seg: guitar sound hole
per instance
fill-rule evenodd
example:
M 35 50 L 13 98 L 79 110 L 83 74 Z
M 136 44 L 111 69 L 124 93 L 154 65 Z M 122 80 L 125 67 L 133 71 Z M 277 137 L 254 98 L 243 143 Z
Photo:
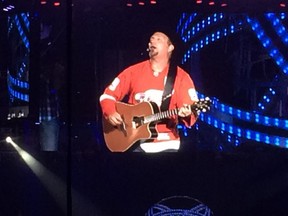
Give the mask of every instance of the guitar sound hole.
M 133 123 L 135 124 L 132 124 L 136 127 L 135 128 L 141 127 L 139 126 L 143 125 L 144 119 L 143 117 L 139 117 L 135 116 L 137 117 L 133 117 Z

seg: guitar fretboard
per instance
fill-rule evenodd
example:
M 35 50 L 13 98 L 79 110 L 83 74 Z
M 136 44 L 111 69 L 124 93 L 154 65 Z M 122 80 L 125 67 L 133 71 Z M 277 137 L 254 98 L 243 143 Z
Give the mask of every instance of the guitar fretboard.
M 176 109 L 169 110 L 161 112 L 151 115 L 144 117 L 144 124 L 163 119 L 168 118 L 172 116 L 178 115 L 179 109 L 176 108 Z
M 150 122 L 156 121 L 178 115 L 179 109 L 180 108 L 176 108 L 174 109 L 168 110 L 150 115 L 144 117 L 143 124 L 152 123 Z M 192 111 L 197 111 L 205 112 L 210 109 L 211 101 L 209 98 L 204 98 L 206 99 L 201 99 L 192 105 L 189 105 Z

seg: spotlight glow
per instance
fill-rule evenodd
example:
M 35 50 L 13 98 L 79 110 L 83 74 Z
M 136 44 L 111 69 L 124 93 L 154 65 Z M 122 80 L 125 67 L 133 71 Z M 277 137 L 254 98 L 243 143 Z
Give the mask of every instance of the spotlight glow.
M 63 213 L 63 215 L 67 215 L 67 186 L 64 181 L 48 169 L 30 154 L 15 143 L 9 135 L 5 140 L 12 145 L 27 165 L 38 178 L 42 183 L 61 209 Z M 76 215 L 91 215 L 95 215 L 95 212 L 98 212 L 98 209 L 91 202 L 76 191 L 72 189 L 73 201 L 72 199 L 73 212 Z M 101 214 L 96 214 L 99 215 Z
M 12 141 L 11 137 L 8 136 L 6 139 L 7 144 L 8 143 L 12 143 Z
M 39 179 L 47 189 L 52 196 L 56 201 L 59 206 L 62 210 L 65 215 L 67 210 L 66 203 L 67 205 L 66 196 L 66 190 L 67 186 L 65 184 L 60 178 L 50 171 L 31 155 L 15 143 L 11 138 L 12 137 L 8 137 L 7 136 L 6 141 L 12 145 L 24 161 L 33 172 Z

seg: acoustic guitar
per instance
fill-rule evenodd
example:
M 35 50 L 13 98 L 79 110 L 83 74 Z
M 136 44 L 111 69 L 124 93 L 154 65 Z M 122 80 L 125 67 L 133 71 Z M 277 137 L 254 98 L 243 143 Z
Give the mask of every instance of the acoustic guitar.
M 178 115 L 179 109 L 177 108 L 160 112 L 159 108 L 156 103 L 152 102 L 144 102 L 134 105 L 129 104 L 121 102 L 116 102 L 116 110 L 121 116 L 123 120 L 123 124 L 117 127 L 112 125 L 104 118 L 102 119 L 104 137 L 106 145 L 110 151 L 115 152 L 124 152 L 131 148 L 134 144 L 141 140 L 145 140 L 147 141 L 152 140 L 156 138 L 158 133 L 156 129 L 156 123 L 161 120 L 169 117 Z M 208 98 L 201 99 L 193 104 L 189 105 L 192 111 L 197 113 L 209 111 L 212 101 Z

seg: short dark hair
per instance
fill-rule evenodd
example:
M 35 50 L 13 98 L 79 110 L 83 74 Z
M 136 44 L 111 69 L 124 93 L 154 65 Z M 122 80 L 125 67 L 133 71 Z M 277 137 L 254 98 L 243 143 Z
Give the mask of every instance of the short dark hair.
M 174 48 L 172 56 L 173 60 L 174 60 L 179 63 L 182 63 L 180 62 L 185 50 L 185 45 L 180 36 L 176 31 L 165 32 L 167 33 L 164 32 L 168 37 L 171 42 L 174 46 Z

